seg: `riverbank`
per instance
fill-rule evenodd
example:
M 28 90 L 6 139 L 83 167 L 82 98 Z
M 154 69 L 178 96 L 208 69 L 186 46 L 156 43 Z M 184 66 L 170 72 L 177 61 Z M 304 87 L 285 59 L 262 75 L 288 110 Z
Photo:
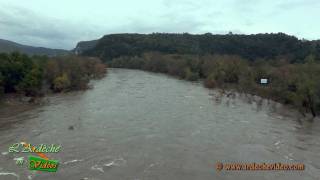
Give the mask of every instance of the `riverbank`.
M 51 180 L 58 179 L 83 179 L 87 178 L 100 179 L 180 179 L 188 180 L 201 179 L 219 179 L 223 180 L 238 179 L 242 180 L 253 179 L 277 179 L 298 180 L 302 179 L 315 180 L 319 177 L 320 159 L 319 155 L 320 121 L 309 122 L 305 121 L 301 123 L 294 118 L 283 116 L 272 111 L 272 105 L 269 109 L 267 100 L 263 100 L 261 109 L 257 108 L 256 103 L 259 99 L 254 100 L 250 103 L 245 95 L 237 95 L 236 98 L 224 96 L 216 101 L 215 96 L 220 97 L 218 91 L 205 88 L 199 83 L 192 83 L 158 73 L 151 73 L 138 70 L 117 69 L 109 68 L 108 77 L 92 82 L 94 88 L 88 91 L 53 94 L 48 97 L 48 103 L 21 113 L 17 112 L 6 118 L 0 118 L 6 125 L 0 124 L 0 173 L 14 173 L 22 179 L 26 178 Z M 36 144 L 46 143 L 62 145 L 62 152 L 50 154 L 50 158 L 57 160 L 61 163 L 60 169 L 54 174 L 50 173 L 33 173 L 27 168 L 22 168 L 15 163 L 14 158 L 23 157 L 27 159 L 29 154 L 7 154 L 9 145 L 23 140 Z M 259 173 L 218 172 L 213 168 L 217 162 L 260 162 L 305 163 L 306 171 L 293 172 Z M 281 105 L 276 103 L 275 108 L 281 110 Z M 6 111 L 15 112 L 17 108 L 15 107 Z M 0 176 L 0 178 L 13 178 L 9 176 Z
M 221 104 L 223 99 L 228 99 L 224 101 L 228 104 L 228 101 L 236 99 L 241 99 L 243 103 L 251 104 L 258 111 L 268 108 L 270 112 L 280 115 L 279 116 L 287 117 L 292 119 L 296 119 L 297 121 L 302 123 L 304 121 L 312 122 L 315 121 L 320 121 L 320 117 L 313 117 L 312 113 L 307 113 L 303 114 L 297 110 L 294 106 L 287 104 L 283 104 L 278 102 L 271 99 L 268 99 L 255 94 L 249 94 L 242 92 L 236 90 L 231 88 L 227 89 L 223 89 L 211 88 L 215 93 L 211 94 L 212 96 L 212 100 L 219 104 L 220 102 Z
M 230 88 L 242 93 L 257 95 L 267 99 L 271 99 L 280 103 L 294 107 L 303 114 L 307 114 L 311 113 L 315 118 L 320 112 L 320 85 L 318 82 L 320 78 L 320 63 L 315 60 L 314 56 L 310 55 L 301 63 L 291 63 L 285 59 L 261 60 L 250 61 L 234 55 L 208 55 L 198 56 L 194 55 L 164 54 L 152 52 L 146 53 L 140 56 L 132 57 L 125 56 L 110 60 L 109 64 L 111 67 L 135 69 L 139 69 L 148 71 L 168 74 L 185 80 L 194 81 L 200 79 L 204 79 L 204 85 L 209 88 L 229 89 Z M 268 83 L 261 84 L 261 79 L 267 79 Z
M 40 96 L 41 95 L 35 96 L 26 96 L 25 94 L 17 93 L 2 94 L 0 97 L 0 118 L 3 118 L 12 116 L 18 113 L 19 115 L 19 113 L 33 109 L 33 108 L 45 105 L 50 102 L 49 101 L 50 97 L 61 94 L 66 94 L 70 93 L 75 92 L 75 90 L 71 91 L 61 92 L 58 93 L 53 91 L 49 89 L 48 89 Z M 84 91 L 92 89 L 92 85 L 90 82 L 86 89 L 78 90 L 76 91 Z M 12 111 L 10 110 L 14 109 L 17 111 Z

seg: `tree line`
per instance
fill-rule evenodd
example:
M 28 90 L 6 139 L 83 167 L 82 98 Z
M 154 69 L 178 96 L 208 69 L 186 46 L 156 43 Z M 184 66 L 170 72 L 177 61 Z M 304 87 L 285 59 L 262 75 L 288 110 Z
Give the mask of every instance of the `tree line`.
M 289 60 L 284 58 L 280 58 L 272 60 L 263 60 L 263 59 L 252 61 L 237 55 L 202 55 L 202 56 L 186 54 L 165 54 L 158 52 L 145 53 L 140 56 L 123 56 L 116 58 L 109 62 L 110 67 L 140 69 L 155 72 L 166 73 L 184 79 L 193 81 L 200 79 L 204 79 L 204 85 L 209 88 L 236 89 L 240 92 L 256 95 L 266 98 L 272 99 L 278 102 L 291 105 L 297 108 L 302 114 L 310 113 L 315 117 L 320 111 L 320 63 L 314 55 L 309 55 L 304 59 L 300 61 L 306 63 L 293 63 Z M 261 78 L 267 78 L 271 82 L 266 85 L 259 84 Z
M 121 56 L 140 56 L 144 53 L 149 52 L 160 52 L 166 54 L 187 54 L 203 56 L 207 54 L 237 55 L 250 61 L 254 61 L 258 59 L 266 59 L 285 58 L 292 62 L 303 62 L 309 54 L 314 54 L 316 60 L 320 60 L 320 43 L 317 41 L 312 41 L 300 40 L 296 37 L 280 33 L 244 35 L 234 34 L 231 33 L 226 35 L 214 35 L 210 33 L 193 35 L 187 33 L 179 34 L 157 33 L 151 34 L 113 34 L 104 36 L 96 42 L 89 48 L 84 50 L 83 55 L 99 57 L 104 61 L 108 61 Z
M 88 83 L 90 79 L 103 77 L 106 72 L 106 65 L 101 62 L 98 58 L 92 58 L 76 56 L 69 56 L 51 57 L 51 58 L 44 56 L 29 56 L 16 52 L 11 53 L 0 53 L 0 94 L 11 93 L 17 93 L 29 96 L 38 96 L 49 90 L 53 92 L 58 92 L 76 90 L 84 89 L 88 87 Z

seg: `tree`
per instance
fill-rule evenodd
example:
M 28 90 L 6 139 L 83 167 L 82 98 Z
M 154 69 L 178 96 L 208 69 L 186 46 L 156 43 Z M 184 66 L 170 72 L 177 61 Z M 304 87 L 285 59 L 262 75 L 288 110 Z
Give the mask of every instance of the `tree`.
M 39 94 L 41 90 L 42 82 L 43 78 L 43 74 L 42 70 L 39 66 L 35 64 L 31 70 L 32 71 L 29 71 L 19 84 L 18 86 L 18 90 L 25 93 L 28 96 L 35 96 Z
M 55 78 L 61 74 L 62 73 L 57 61 L 53 59 L 49 59 L 51 60 L 48 60 L 44 67 L 44 70 L 45 78 L 47 82 L 48 83 L 52 85 Z
M 70 88 L 70 83 L 71 85 L 68 75 L 65 73 L 64 73 L 60 76 L 56 77 L 53 83 L 53 87 L 54 91 L 59 92 L 67 90 Z
M 320 86 L 318 82 L 319 82 L 320 74 L 320 65 L 314 61 L 314 60 L 313 56 L 309 56 L 307 61 L 308 62 L 302 65 L 297 65 L 295 66 L 294 73 L 292 73 L 292 80 L 290 84 L 291 84 L 293 90 L 291 90 L 290 97 L 293 102 L 299 109 L 303 108 L 307 111 L 311 112 L 311 114 L 315 117 L 317 114 L 318 107 L 320 100 Z
M 31 59 L 27 56 L 19 53 L 15 52 L 10 54 L 5 55 L 3 54 L 0 56 L 1 60 L 0 71 L 2 75 L 3 80 L 2 81 L 4 90 L 6 93 L 15 92 L 17 91 L 17 87 L 19 84 L 24 78 L 28 72 L 32 69 L 33 63 Z

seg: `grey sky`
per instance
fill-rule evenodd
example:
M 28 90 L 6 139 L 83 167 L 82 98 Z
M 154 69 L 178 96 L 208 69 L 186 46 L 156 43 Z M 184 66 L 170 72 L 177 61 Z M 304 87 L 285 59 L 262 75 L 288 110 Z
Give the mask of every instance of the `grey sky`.
M 213 33 L 226 33 L 230 31 L 237 33 L 249 34 L 254 33 L 277 32 L 282 32 L 311 40 L 316 39 L 320 39 L 320 23 L 317 22 L 320 18 L 320 0 L 279 0 L 275 1 L 265 0 L 133 0 L 92 0 L 88 1 L 80 0 L 56 0 L 52 1 L 44 0 L 30 0 L 26 1 L 16 0 L 0 0 L 0 38 L 14 41 L 28 45 L 70 49 L 74 48 L 78 41 L 96 39 L 106 34 L 131 32 L 138 33 L 166 32 Z

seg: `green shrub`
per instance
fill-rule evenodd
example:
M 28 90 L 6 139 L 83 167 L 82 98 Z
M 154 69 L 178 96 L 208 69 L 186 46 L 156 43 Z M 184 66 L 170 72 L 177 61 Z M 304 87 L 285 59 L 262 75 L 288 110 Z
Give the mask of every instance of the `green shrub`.
M 65 73 L 62 74 L 62 75 L 55 78 L 53 83 L 53 87 L 54 91 L 58 92 L 65 91 L 69 89 L 71 84 L 67 74 Z

